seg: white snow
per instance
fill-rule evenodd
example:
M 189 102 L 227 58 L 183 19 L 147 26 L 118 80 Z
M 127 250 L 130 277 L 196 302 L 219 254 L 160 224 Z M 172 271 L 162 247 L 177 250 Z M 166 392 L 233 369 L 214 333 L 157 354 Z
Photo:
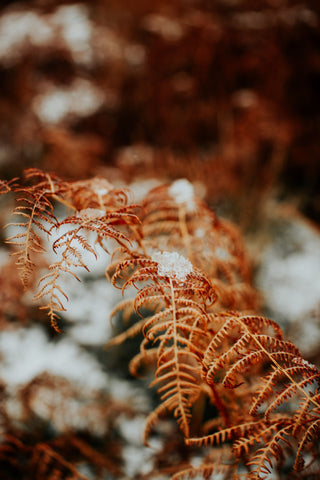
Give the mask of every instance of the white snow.
M 317 308 L 320 302 L 320 236 L 304 224 L 297 221 L 289 226 L 287 233 L 284 229 L 279 239 L 264 251 L 261 269 L 258 278 L 258 284 L 268 302 L 274 311 L 278 312 L 285 318 L 291 319 L 291 321 L 301 317 L 311 310 Z
M 163 37 L 166 41 L 173 42 L 180 40 L 184 33 L 183 29 L 182 24 L 167 16 L 162 15 L 160 14 L 152 13 L 143 17 L 143 27 L 147 30 L 151 32 L 155 33 Z
M 64 377 L 71 381 L 88 389 L 101 389 L 105 388 L 107 381 L 107 376 L 102 370 L 98 362 L 90 355 L 77 345 L 68 337 L 64 337 L 56 343 L 50 342 L 40 328 L 35 327 L 28 329 L 22 329 L 15 331 L 4 331 L 0 333 L 1 377 L 5 383 L 11 386 L 19 386 L 27 383 L 42 373 L 46 372 Z
M 155 178 L 145 179 L 140 179 L 139 177 L 139 179 L 129 184 L 130 191 L 132 192 L 134 199 L 135 202 L 140 203 L 144 200 L 145 196 L 154 188 L 162 184 L 163 183 L 159 180 Z
M 186 179 L 180 179 L 172 183 L 172 184 L 169 188 L 169 194 L 177 204 L 181 205 L 185 205 L 186 209 L 189 211 L 195 211 L 195 201 L 194 203 L 195 194 L 193 185 Z
M 64 119 L 69 115 L 85 116 L 94 113 L 102 104 L 106 98 L 106 94 L 96 87 L 93 83 L 83 79 L 78 78 L 69 86 L 62 88 L 52 86 L 46 91 L 35 98 L 33 105 L 35 112 L 43 122 L 56 124 Z
M 59 29 L 64 40 L 70 49 L 76 62 L 83 63 L 89 63 L 92 59 L 92 52 L 90 46 L 92 32 L 92 28 L 88 17 L 89 13 L 87 7 L 83 4 L 75 4 L 73 5 L 67 5 L 59 7 L 52 16 L 50 20 L 53 25 Z
M 131 443 L 137 446 L 142 446 L 143 437 L 145 426 L 146 420 L 146 416 L 138 415 L 132 418 L 125 415 L 121 415 L 117 418 L 117 422 L 120 433 L 127 443 Z
M 93 208 L 88 208 L 80 210 L 77 214 L 77 216 L 90 220 L 98 219 L 103 217 L 107 214 L 106 213 L 104 210 Z
M 193 269 L 192 263 L 187 259 L 181 255 L 176 252 L 170 252 L 166 251 L 162 252 L 154 251 L 151 256 L 152 260 L 158 263 L 158 276 L 167 276 L 182 282 L 186 279 L 187 275 L 191 273 Z
M 300 357 L 296 357 L 298 358 L 293 358 L 293 362 L 299 365 L 305 366 L 311 368 L 318 368 L 315 365 L 308 361 Z
M 276 224 L 276 230 L 271 244 L 266 247 L 262 253 L 259 271 L 256 280 L 257 286 L 263 295 L 269 316 L 281 324 L 282 328 L 285 328 L 287 334 L 305 356 L 311 355 L 318 350 L 320 338 L 320 255 L 320 234 L 305 222 L 295 217 L 287 218 Z
M 122 454 L 124 461 L 124 469 L 127 476 L 126 478 L 133 478 L 137 475 L 146 474 L 153 471 L 153 452 L 149 448 L 139 445 L 141 446 L 129 445 L 124 445 L 122 449 Z
M 25 48 L 32 47 L 46 47 L 59 42 L 65 45 L 70 51 L 75 62 L 86 64 L 92 63 L 93 53 L 91 44 L 92 30 L 92 26 L 89 19 L 88 8 L 83 4 L 77 4 L 59 7 L 51 14 L 45 15 L 30 11 L 22 10 L 5 13 L 0 20 L 0 62 L 11 63 L 17 62 L 23 53 Z
M 59 377 L 56 382 L 49 377 L 48 384 L 40 382 L 34 390 L 29 398 L 29 405 L 34 412 L 40 417 L 51 422 L 56 430 L 63 432 L 73 430 L 88 430 L 96 435 L 104 435 L 108 427 L 104 417 L 106 413 L 102 406 L 95 402 L 95 397 L 88 392 L 83 393 L 80 389 L 75 389 L 71 383 L 66 382 L 65 384 L 61 383 Z M 108 402 L 108 396 L 104 399 Z
M 4 14 L 0 20 L 0 61 L 12 62 L 19 57 L 19 51 L 23 46 L 24 43 L 28 43 L 34 46 L 39 46 L 44 44 L 44 43 L 52 41 L 53 35 L 52 26 L 47 23 L 44 19 L 34 12 L 28 11 L 18 11 Z
M 89 282 L 73 283 L 69 285 L 68 292 L 69 301 L 66 305 L 66 312 L 64 312 L 64 318 L 73 323 L 69 331 L 70 335 L 78 342 L 82 345 L 94 345 L 102 347 L 112 335 L 112 329 L 110 321 L 110 314 L 117 300 L 120 301 L 121 297 L 121 291 L 116 290 L 105 278 L 100 278 Z

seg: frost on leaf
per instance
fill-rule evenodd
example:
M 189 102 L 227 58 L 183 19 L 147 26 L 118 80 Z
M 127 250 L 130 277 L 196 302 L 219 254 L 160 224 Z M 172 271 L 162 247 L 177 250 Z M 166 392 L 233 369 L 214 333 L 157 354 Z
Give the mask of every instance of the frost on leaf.
M 191 273 L 193 269 L 192 263 L 187 259 L 181 255 L 176 252 L 154 252 L 152 255 L 152 260 L 158 263 L 158 276 L 167 276 L 175 279 L 179 281 L 183 281 L 186 279 L 187 275 Z
M 188 211 L 192 211 L 195 210 L 194 193 L 194 188 L 192 184 L 188 180 L 184 179 L 180 179 L 174 182 L 173 182 L 169 189 L 169 193 L 176 203 L 180 205 L 184 203 Z
M 84 218 L 87 219 L 92 220 L 96 219 L 101 218 L 106 215 L 105 211 L 100 209 L 91 208 L 87 208 L 79 211 L 77 214 L 80 218 Z
M 95 178 L 93 181 L 92 190 L 98 195 L 102 196 L 108 194 L 113 188 L 112 184 L 107 181 L 106 179 L 102 178 Z
M 310 362 L 306 360 L 301 357 L 296 357 L 292 359 L 295 364 L 307 367 L 311 369 L 316 369 L 317 367 L 313 364 Z

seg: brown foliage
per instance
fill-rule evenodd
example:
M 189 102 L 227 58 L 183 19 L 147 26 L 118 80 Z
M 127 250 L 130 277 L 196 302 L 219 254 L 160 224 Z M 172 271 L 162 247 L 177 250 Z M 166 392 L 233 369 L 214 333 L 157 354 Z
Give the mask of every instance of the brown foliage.
M 158 187 L 147 195 L 138 214 L 137 206 L 128 204 L 128 191 L 115 189 L 103 178 L 67 183 L 55 176 L 33 170 L 26 173 L 31 186 L 15 187 L 19 202 L 13 214 L 22 216 L 24 221 L 17 224 L 23 231 L 11 237 L 9 242 L 17 248 L 18 263 L 25 286 L 35 263 L 31 258 L 34 253 L 41 254 L 47 248 L 39 234 L 44 231 L 49 237 L 59 227 L 68 226 L 66 232 L 58 234 L 52 245 L 53 251 L 62 250 L 61 259 L 49 265 L 49 272 L 41 277 L 36 300 L 47 298 L 41 308 L 47 309 L 53 326 L 57 329 L 56 318 L 65 309 L 58 294 L 68 297 L 57 282 L 62 272 L 78 278 L 73 269 L 87 269 L 82 251 L 95 255 L 95 242 L 106 249 L 105 239 L 113 239 L 113 260 L 107 272 L 112 284 L 123 291 L 132 286 L 138 289 L 135 297 L 121 302 L 112 314 L 127 317 L 137 313 L 142 319 L 109 344 L 122 344 L 124 339 L 141 331 L 143 335 L 140 351 L 130 362 L 130 372 L 135 375 L 146 369 L 154 368 L 154 379 L 150 386 L 155 386 L 160 397 L 160 404 L 148 417 L 145 430 L 145 443 L 166 411 L 172 412 L 188 446 L 218 446 L 226 443 L 229 457 L 228 464 L 207 458 L 201 467 L 174 474 L 175 479 L 220 473 L 226 478 L 262 479 L 275 472 L 282 476 L 285 461 L 290 463 L 295 472 L 305 472 L 311 467 L 318 468 L 320 411 L 320 373 L 316 366 L 303 359 L 298 349 L 290 342 L 285 340 L 278 323 L 257 314 L 257 297 L 250 283 L 250 271 L 239 233 L 234 226 L 217 218 L 190 190 L 187 197 L 179 197 L 181 184 Z M 74 211 L 59 222 L 54 214 L 53 200 Z M 47 460 L 58 459 L 51 446 L 36 449 L 37 455 L 44 454 Z M 204 397 L 218 413 L 206 421 L 203 406 Z M 93 241 L 88 232 L 95 235 Z M 184 184 L 183 189 L 192 187 Z

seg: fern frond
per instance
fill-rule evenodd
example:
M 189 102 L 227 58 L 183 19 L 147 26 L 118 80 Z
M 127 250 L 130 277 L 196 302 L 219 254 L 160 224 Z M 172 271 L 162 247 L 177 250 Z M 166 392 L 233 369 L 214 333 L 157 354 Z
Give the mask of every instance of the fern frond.
M 231 222 L 219 220 L 209 208 L 194 194 L 192 185 L 186 181 L 180 186 L 178 181 L 169 186 L 161 186 L 151 190 L 144 200 L 141 218 L 142 224 L 141 229 L 145 244 L 159 248 L 159 244 L 164 250 L 176 251 L 190 259 L 194 266 L 199 268 L 203 271 L 214 281 L 219 302 L 225 308 L 232 308 L 253 309 L 257 307 L 258 301 L 257 294 L 250 285 L 250 273 L 240 233 Z M 181 194 L 180 188 L 184 188 L 188 195 Z
M 305 466 L 305 460 L 303 457 L 307 444 L 313 444 L 314 446 L 319 445 L 320 431 L 320 418 L 314 420 L 311 424 L 306 430 L 299 444 L 294 465 L 294 469 L 299 472 L 303 470 Z M 319 454 L 319 451 L 316 452 Z M 317 413 L 320 414 L 320 412 Z
M 21 271 L 21 278 L 25 289 L 29 284 L 31 275 L 36 265 L 35 257 L 45 252 L 42 239 L 43 234 L 52 238 L 53 233 L 58 233 L 58 238 L 53 241 L 52 248 L 54 253 L 59 253 L 61 258 L 49 266 L 49 272 L 40 279 L 38 291 L 35 296 L 35 300 L 42 300 L 48 298 L 47 303 L 40 308 L 47 310 L 53 327 L 58 330 L 57 321 L 59 317 L 58 313 L 65 310 L 63 302 L 67 297 L 59 280 L 62 274 L 67 274 L 78 280 L 75 270 L 79 268 L 89 270 L 83 257 L 83 251 L 96 257 L 94 243 L 99 243 L 106 250 L 105 240 L 112 239 L 125 250 L 131 242 L 130 237 L 135 237 L 129 229 L 140 222 L 135 212 L 136 205 L 126 205 L 128 197 L 124 190 L 115 189 L 104 179 L 95 179 L 82 182 L 65 182 L 55 175 L 46 173 L 34 168 L 25 171 L 26 186 L 15 186 L 14 191 L 18 196 L 17 200 L 18 204 L 12 214 L 20 217 L 20 221 L 7 225 L 16 229 L 22 230 L 8 238 L 7 242 L 15 246 L 17 250 L 13 253 L 17 258 L 16 264 Z M 69 215 L 59 222 L 54 214 L 54 202 L 59 202 L 73 211 L 78 210 L 76 214 Z M 68 228 L 65 232 L 59 235 L 59 229 Z M 90 233 L 96 236 L 93 242 L 89 237 Z
M 164 415 L 168 410 L 167 406 L 170 402 L 170 399 L 166 399 L 168 400 L 158 405 L 147 417 L 144 429 L 143 438 L 143 442 L 145 446 L 149 446 L 148 440 L 150 436 L 153 429 L 158 422 L 160 417 Z
M 290 437 L 292 426 L 289 421 L 285 421 L 282 423 L 276 424 L 276 430 L 275 432 L 269 427 L 268 431 L 273 433 L 270 439 L 266 437 L 265 446 L 259 449 L 251 459 L 248 464 L 248 465 L 256 467 L 251 472 L 251 479 L 264 479 L 272 472 L 273 466 L 272 459 L 279 463 L 284 459 L 284 446 L 292 447 L 287 437 Z
M 68 194 L 72 200 L 76 210 L 88 209 L 90 208 L 95 209 L 108 210 L 108 211 L 121 209 L 121 208 L 126 206 L 129 200 L 130 193 L 128 189 L 124 188 L 116 188 L 106 179 L 102 177 L 95 177 L 90 179 L 73 182 L 70 186 Z
M 54 450 L 50 445 L 42 443 L 36 446 L 32 460 L 35 468 L 34 474 L 36 479 L 42 480 L 49 478 L 54 474 L 56 478 L 66 478 L 66 474 L 70 480 L 88 480 L 88 478 L 81 474 L 71 463 L 64 459 L 64 457 Z
M 148 310 L 149 304 L 161 306 L 145 319 L 142 331 L 145 339 L 141 346 L 141 353 L 133 361 L 133 371 L 137 371 L 146 358 L 150 361 L 149 347 L 154 354 L 154 345 L 157 345 L 157 367 L 154 380 L 151 385 L 156 385 L 162 402 L 159 412 L 167 409 L 172 412 L 185 436 L 189 436 L 189 425 L 191 417 L 192 404 L 200 394 L 201 388 L 200 359 L 202 355 L 201 344 L 201 337 L 206 337 L 206 327 L 208 320 L 206 313 L 206 305 L 216 298 L 210 280 L 197 269 L 191 268 L 182 280 L 174 270 L 163 273 L 157 261 L 142 256 L 123 259 L 114 270 L 111 282 L 116 285 L 124 275 L 125 279 L 122 289 L 134 285 L 138 290 L 134 303 L 135 310 L 141 313 L 142 309 Z M 156 422 L 157 414 L 153 414 L 148 425 L 148 429 Z
M 17 178 L 12 178 L 14 179 L 6 180 L 0 180 L 0 196 L 4 194 L 8 193 L 13 190 L 17 186 L 16 181 L 19 179 Z
M 40 279 L 40 288 L 35 296 L 35 300 L 40 300 L 44 297 L 48 297 L 48 303 L 40 308 L 47 309 L 53 327 L 58 331 L 57 322 L 58 316 L 57 312 L 61 312 L 65 310 L 61 300 L 61 293 L 67 301 L 67 295 L 63 292 L 62 287 L 58 284 L 61 274 L 68 274 L 77 280 L 80 281 L 74 270 L 80 268 L 90 271 L 83 259 L 83 252 L 87 252 L 97 258 L 97 255 L 88 238 L 88 233 L 94 232 L 100 240 L 107 238 L 112 238 L 121 244 L 129 240 L 124 234 L 118 231 L 115 227 L 118 221 L 122 224 L 123 220 L 124 211 L 122 208 L 120 213 L 114 212 L 108 214 L 104 212 L 98 214 L 95 212 L 81 212 L 77 215 L 70 216 L 58 224 L 58 228 L 70 227 L 67 231 L 61 234 L 53 243 L 52 248 L 55 253 L 59 252 L 62 258 L 49 266 L 50 272 Z M 136 221 L 136 216 L 129 214 L 129 218 L 128 222 Z
M 129 364 L 129 370 L 132 376 L 137 377 L 142 377 L 145 375 L 141 373 L 141 369 L 145 367 L 150 369 L 153 366 L 157 364 L 158 355 L 158 351 L 157 347 L 151 348 L 147 348 L 149 349 L 145 349 L 142 341 L 141 348 L 141 352 L 136 355 L 131 360 Z
M 240 437 L 244 438 L 252 434 L 261 430 L 265 424 L 260 421 L 252 421 L 248 422 L 223 429 L 211 434 L 197 438 L 192 438 L 186 439 L 187 445 L 194 446 L 198 446 L 219 445 L 227 441 L 236 439 Z
M 9 223 L 6 227 L 10 227 L 23 230 L 7 238 L 6 242 L 17 248 L 17 250 L 11 254 L 17 257 L 16 263 L 19 270 L 22 283 L 26 289 L 29 284 L 30 279 L 36 263 L 32 259 L 34 254 L 39 254 L 45 252 L 40 232 L 50 235 L 51 229 L 57 225 L 57 220 L 53 212 L 52 202 L 50 198 L 52 194 L 49 189 L 50 183 L 42 182 L 42 188 L 28 187 L 15 189 L 22 195 L 16 200 L 23 205 L 17 205 L 13 212 L 14 216 L 22 217 L 22 221 Z

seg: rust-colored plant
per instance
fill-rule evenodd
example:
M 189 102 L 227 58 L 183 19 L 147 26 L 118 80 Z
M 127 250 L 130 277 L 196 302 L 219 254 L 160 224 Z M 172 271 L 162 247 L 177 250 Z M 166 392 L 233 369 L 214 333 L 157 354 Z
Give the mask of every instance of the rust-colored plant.
M 88 268 L 82 252 L 95 256 L 97 244 L 107 251 L 113 251 L 113 258 L 107 273 L 113 285 L 124 292 L 132 286 L 138 291 L 133 298 L 127 298 L 115 308 L 112 316 L 127 319 L 137 314 L 142 318 L 109 343 L 110 347 L 139 332 L 143 334 L 140 350 L 130 362 L 130 371 L 135 376 L 153 368 L 154 378 L 150 385 L 156 386 L 161 402 L 148 416 L 144 437 L 145 444 L 162 416 L 168 411 L 175 418 L 187 445 L 193 447 L 212 446 L 213 450 L 200 466 L 183 468 L 172 477 L 176 480 L 201 475 L 205 478 L 218 473 L 224 479 L 266 480 L 271 475 L 289 478 L 308 478 L 315 472 L 319 473 L 320 395 L 320 373 L 316 366 L 303 359 L 298 349 L 286 339 L 277 323 L 258 314 L 258 297 L 250 283 L 250 271 L 239 233 L 232 224 L 218 219 L 195 195 L 191 184 L 184 181 L 157 188 L 147 195 L 140 210 L 128 202 L 128 192 L 124 189 L 115 189 L 103 178 L 77 182 L 65 182 L 54 175 L 31 169 L 26 175 L 32 186 L 12 187 L 20 202 L 13 212 L 23 220 L 10 226 L 21 229 L 9 237 L 25 288 L 39 256 L 49 247 L 44 237 L 53 238 L 50 245 L 54 254 L 60 251 L 60 258 L 49 264 L 47 273 L 41 276 L 35 298 L 48 313 L 53 327 L 57 329 L 57 317 L 66 309 L 61 299 L 68 296 L 59 282 L 62 273 L 79 279 L 75 270 Z M 68 210 L 60 221 L 55 210 L 56 201 Z M 40 451 L 50 457 L 51 447 L 46 446 Z M 209 416 L 204 406 L 210 405 Z

